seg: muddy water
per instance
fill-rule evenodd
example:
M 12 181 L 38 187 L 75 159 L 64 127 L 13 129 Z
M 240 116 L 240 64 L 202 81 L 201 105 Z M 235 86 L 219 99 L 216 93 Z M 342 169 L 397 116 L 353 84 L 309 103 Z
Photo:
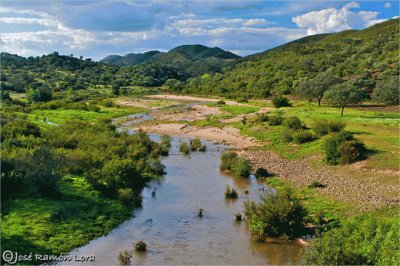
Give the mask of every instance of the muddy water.
M 177 264 L 274 264 L 295 264 L 302 248 L 299 244 L 269 243 L 258 243 L 252 239 L 244 222 L 236 222 L 234 214 L 243 210 L 243 202 L 248 199 L 259 200 L 259 193 L 267 193 L 271 189 L 261 184 L 254 178 L 235 178 L 221 174 L 219 170 L 219 158 L 224 147 L 210 142 L 205 142 L 208 148 L 206 153 L 195 152 L 188 156 L 181 155 L 178 151 L 179 139 L 173 137 L 171 155 L 161 160 L 166 166 L 167 175 L 157 181 L 153 181 L 143 192 L 143 207 L 135 211 L 132 218 L 122 224 L 108 235 L 92 241 L 88 244 L 72 252 L 73 255 L 83 256 L 94 255 L 97 260 L 92 264 L 101 265 L 118 265 L 117 255 L 124 250 L 133 250 L 133 243 L 142 240 L 146 242 L 148 247 L 148 252 L 144 254 L 133 252 L 132 264 L 150 264 L 154 265 Z M 224 195 L 226 184 L 238 188 L 239 198 L 235 200 L 225 200 Z M 198 208 L 204 209 L 202 218 L 197 217 Z M 153 190 L 157 190 L 155 196 L 151 195 Z

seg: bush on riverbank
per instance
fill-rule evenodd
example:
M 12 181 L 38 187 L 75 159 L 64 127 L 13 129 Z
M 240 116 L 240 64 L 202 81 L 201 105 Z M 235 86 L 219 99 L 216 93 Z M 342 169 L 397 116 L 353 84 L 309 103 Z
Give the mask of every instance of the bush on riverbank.
M 250 201 L 245 202 L 245 212 L 246 220 L 249 226 L 250 231 L 261 240 L 262 240 L 265 235 L 277 237 L 290 237 L 290 238 L 299 236 L 303 234 L 304 223 L 304 219 L 306 215 L 306 210 L 297 198 L 293 194 L 292 190 L 286 188 L 275 193 L 266 195 L 261 197 L 261 201 L 257 203 Z
M 236 176 L 243 177 L 247 177 L 250 175 L 251 167 L 250 162 L 247 160 L 237 157 L 239 156 L 235 153 L 237 152 L 230 151 L 226 151 L 221 155 L 221 159 L 220 170 L 233 172 Z
M 341 227 L 329 231 L 323 234 L 322 238 L 317 238 L 311 243 L 311 247 L 306 252 L 304 258 L 304 264 L 329 265 L 400 265 L 400 245 L 399 241 L 400 237 L 400 225 L 398 221 L 378 218 L 372 215 L 365 215 L 367 216 L 357 217 L 343 223 Z

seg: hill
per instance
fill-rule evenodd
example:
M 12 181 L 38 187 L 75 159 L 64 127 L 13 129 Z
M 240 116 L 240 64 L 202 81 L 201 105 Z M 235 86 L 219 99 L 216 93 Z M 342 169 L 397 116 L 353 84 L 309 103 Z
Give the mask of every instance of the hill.
M 124 66 L 133 66 L 150 60 L 164 53 L 157 51 L 150 51 L 148 52 L 134 54 L 136 53 L 129 53 L 123 56 L 115 55 L 110 55 L 101 60 L 100 61 L 100 62 L 119 65 Z
M 374 87 L 376 81 L 399 75 L 398 67 L 399 19 L 393 19 L 372 26 L 363 30 L 349 30 L 337 33 L 310 36 L 300 39 L 261 53 L 242 58 L 236 61 L 235 65 L 225 70 L 223 74 L 209 75 L 192 79 L 187 83 L 183 92 L 209 95 L 211 94 L 235 97 L 264 97 L 275 94 L 287 94 L 293 92 L 300 81 L 314 78 L 318 73 L 328 71 L 341 80 L 357 79 L 371 91 Z

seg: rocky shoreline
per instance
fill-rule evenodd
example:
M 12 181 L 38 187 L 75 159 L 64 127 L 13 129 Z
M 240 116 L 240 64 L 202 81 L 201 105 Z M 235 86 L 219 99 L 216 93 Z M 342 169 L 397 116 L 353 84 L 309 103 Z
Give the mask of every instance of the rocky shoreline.
M 313 166 L 311 162 L 323 158 L 314 156 L 297 160 L 290 160 L 281 158 L 280 156 L 270 151 L 256 150 L 240 150 L 239 154 L 253 163 L 254 168 L 262 167 L 276 175 L 281 179 L 288 182 L 296 187 L 302 187 L 310 185 L 313 181 L 317 181 L 327 186 L 323 188 L 318 188 L 322 193 L 334 199 L 354 204 L 360 211 L 365 211 L 377 208 L 394 206 L 399 203 L 398 191 L 398 187 L 391 184 L 386 184 L 382 182 L 373 181 L 368 178 L 363 179 L 365 174 L 368 175 L 367 170 L 362 170 L 364 176 L 360 177 L 360 169 L 358 169 L 358 178 L 352 173 L 346 173 L 342 171 L 334 171 L 330 166 Z M 398 176 L 398 172 L 393 174 Z

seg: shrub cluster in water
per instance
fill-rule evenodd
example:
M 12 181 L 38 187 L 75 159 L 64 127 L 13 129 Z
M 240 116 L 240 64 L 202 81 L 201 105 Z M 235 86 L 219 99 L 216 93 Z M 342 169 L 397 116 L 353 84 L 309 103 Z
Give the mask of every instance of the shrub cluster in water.
M 220 169 L 223 171 L 229 171 L 233 172 L 236 176 L 247 177 L 250 175 L 251 167 L 250 162 L 247 160 L 238 157 L 237 153 L 236 153 L 232 151 L 225 151 L 221 156 L 221 162 Z
M 299 200 L 295 197 L 290 189 L 284 189 L 275 193 L 266 195 L 261 197 L 261 201 L 257 204 L 252 201 L 245 202 L 245 215 L 250 231 L 261 240 L 262 240 L 265 235 L 272 236 L 276 236 L 295 237 L 301 235 L 303 232 L 304 222 L 304 218 L 306 215 L 306 210 L 302 205 Z
M 236 189 L 235 188 L 231 188 L 228 184 L 226 187 L 225 193 L 225 197 L 228 198 L 232 198 L 234 199 L 238 197 L 238 193 Z
M 339 164 L 346 164 L 355 162 L 363 158 L 365 154 L 366 149 L 364 144 L 360 141 L 355 138 L 350 132 L 343 131 L 332 136 L 326 141 L 325 145 L 325 149 L 326 159 L 327 163 L 334 165 Z
M 189 141 L 189 145 L 187 142 L 183 141 L 180 144 L 179 148 L 180 152 L 186 155 L 187 155 L 192 151 L 198 151 L 205 152 L 207 148 L 207 146 L 202 144 L 201 140 L 198 138 L 194 138 L 196 139 L 192 139 Z

